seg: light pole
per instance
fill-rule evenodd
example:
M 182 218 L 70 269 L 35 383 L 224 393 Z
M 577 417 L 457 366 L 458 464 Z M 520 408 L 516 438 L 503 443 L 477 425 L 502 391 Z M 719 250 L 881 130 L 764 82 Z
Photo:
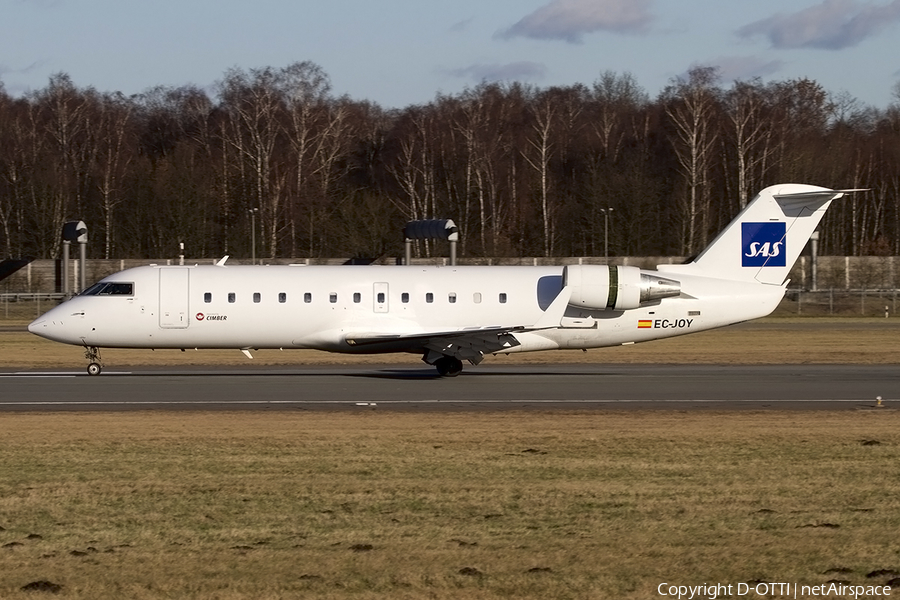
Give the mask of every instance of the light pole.
M 256 240 L 255 219 L 256 215 L 260 210 L 257 208 L 252 208 L 247 210 L 251 218 L 251 258 L 252 256 L 251 264 L 255 265 L 256 255 Z
M 815 231 L 810 235 L 811 253 L 811 291 L 817 291 L 817 261 L 818 251 L 819 231 Z
M 609 253 L 608 252 L 608 233 L 609 217 L 610 213 L 614 210 L 611 206 L 606 208 L 600 208 L 599 210 L 604 213 L 604 220 L 605 224 L 604 231 L 604 255 L 607 262 L 608 262 Z

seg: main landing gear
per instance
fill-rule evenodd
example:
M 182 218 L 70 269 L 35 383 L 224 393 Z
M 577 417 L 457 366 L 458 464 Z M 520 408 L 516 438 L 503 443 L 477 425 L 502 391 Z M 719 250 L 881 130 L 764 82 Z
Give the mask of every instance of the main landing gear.
M 87 368 L 87 373 L 92 376 L 99 375 L 102 370 L 100 352 L 98 347 L 89 347 L 85 346 L 85 358 L 91 361 Z
M 449 356 L 443 356 L 433 363 L 441 377 L 454 377 L 460 374 L 463 368 L 462 362 L 457 358 Z

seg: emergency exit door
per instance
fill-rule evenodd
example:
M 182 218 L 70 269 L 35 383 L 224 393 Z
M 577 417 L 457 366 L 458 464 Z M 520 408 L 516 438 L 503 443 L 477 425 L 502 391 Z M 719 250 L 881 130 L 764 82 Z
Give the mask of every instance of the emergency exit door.
M 387 313 L 389 310 L 389 298 L 388 294 L 389 290 L 389 284 L 386 282 L 376 282 L 374 285 L 373 295 L 374 305 L 374 312 L 379 313 Z
M 190 321 L 188 317 L 189 303 L 189 277 L 190 269 L 181 267 L 164 267 L 159 270 L 160 281 L 159 292 L 159 327 L 164 328 L 187 328 Z

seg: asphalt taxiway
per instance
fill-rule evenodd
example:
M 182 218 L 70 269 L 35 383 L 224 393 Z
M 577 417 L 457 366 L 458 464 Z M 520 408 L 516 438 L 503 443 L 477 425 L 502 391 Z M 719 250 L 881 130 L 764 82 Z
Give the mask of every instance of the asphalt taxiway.
M 365 409 L 422 411 L 595 409 L 711 409 L 874 410 L 879 396 L 887 411 L 900 402 L 900 369 L 896 366 L 825 365 L 755 366 L 635 365 L 577 365 L 555 364 L 518 366 L 485 365 L 467 368 L 458 378 L 440 378 L 427 366 L 370 365 L 278 368 L 161 368 L 143 367 L 130 370 L 109 368 L 98 376 L 89 376 L 81 370 L 48 371 L 0 371 L 0 411 L 251 410 L 358 410 Z

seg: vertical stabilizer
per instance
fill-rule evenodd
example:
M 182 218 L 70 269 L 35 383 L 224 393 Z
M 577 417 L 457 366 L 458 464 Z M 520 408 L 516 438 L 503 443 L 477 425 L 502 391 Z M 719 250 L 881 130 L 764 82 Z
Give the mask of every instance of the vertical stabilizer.
M 861 190 L 836 190 L 804 184 L 780 184 L 763 189 L 690 265 L 700 275 L 730 280 L 755 281 L 766 284 L 781 285 L 824 215 L 831 202 L 847 193 Z

